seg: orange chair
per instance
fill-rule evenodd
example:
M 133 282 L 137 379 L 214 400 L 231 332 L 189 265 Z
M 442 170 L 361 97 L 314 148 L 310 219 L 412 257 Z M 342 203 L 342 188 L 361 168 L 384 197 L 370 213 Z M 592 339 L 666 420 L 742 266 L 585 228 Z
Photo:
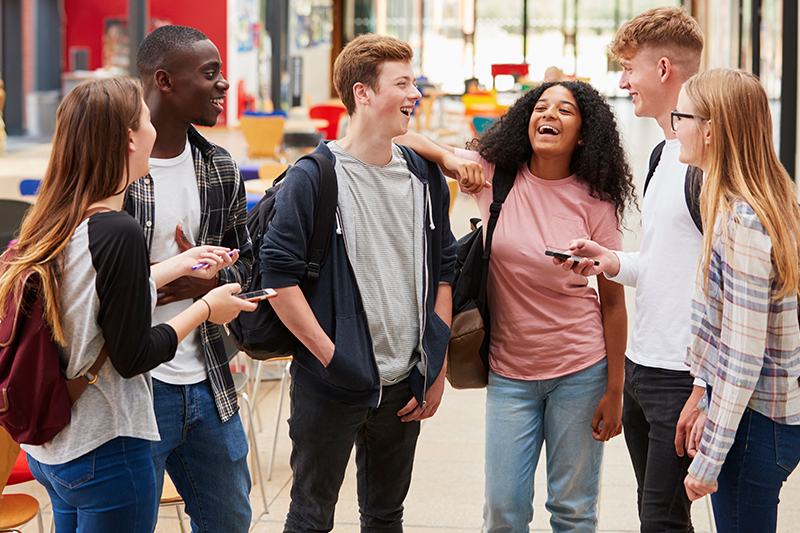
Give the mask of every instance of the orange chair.
M 336 140 L 338 137 L 338 125 L 341 118 L 346 112 L 345 107 L 336 105 L 324 104 L 312 106 L 309 110 L 309 117 L 312 119 L 323 119 L 328 121 L 328 126 L 323 128 L 318 128 L 319 132 L 324 134 L 326 140 Z

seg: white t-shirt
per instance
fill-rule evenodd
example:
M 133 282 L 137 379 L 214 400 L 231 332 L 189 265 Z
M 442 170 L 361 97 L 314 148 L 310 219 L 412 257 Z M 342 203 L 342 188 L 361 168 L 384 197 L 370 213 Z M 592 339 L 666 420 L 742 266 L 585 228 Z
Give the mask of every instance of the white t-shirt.
M 635 322 L 626 357 L 635 363 L 649 367 L 689 372 L 685 362 L 687 348 L 690 342 L 690 310 L 703 237 L 695 225 L 687 207 L 684 190 L 687 165 L 679 162 L 680 144 L 676 138 L 666 141 L 660 160 L 642 202 L 642 217 L 643 237 L 640 251 L 632 253 L 617 252 L 620 262 L 620 271 L 616 277 L 608 277 L 618 283 L 635 287 Z
M 195 242 L 199 234 L 201 211 L 198 187 L 190 145 L 187 138 L 185 150 L 177 157 L 169 159 L 150 158 L 151 176 L 154 180 L 155 206 L 155 223 L 153 233 L 151 256 L 151 262 L 160 262 L 181 253 L 175 237 L 176 225 L 181 224 L 185 234 L 191 242 Z M 199 329 L 195 329 L 180 343 L 174 359 L 160 365 L 150 372 L 153 377 L 163 382 L 178 385 L 185 385 L 198 383 L 206 379 L 207 373 Z M 165 322 L 186 309 L 194 302 L 190 299 L 156 307 L 152 315 L 153 325 Z

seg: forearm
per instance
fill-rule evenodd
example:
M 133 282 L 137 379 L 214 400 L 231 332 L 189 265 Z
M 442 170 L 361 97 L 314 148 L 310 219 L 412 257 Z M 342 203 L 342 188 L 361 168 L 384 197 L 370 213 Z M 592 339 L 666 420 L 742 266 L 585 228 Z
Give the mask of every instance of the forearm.
M 409 147 L 426 159 L 435 163 L 442 168 L 443 173 L 449 177 L 455 177 L 445 166 L 446 158 L 453 155 L 455 150 L 453 147 L 438 143 L 418 133 L 409 132 L 392 140 L 397 144 L 401 144 Z
M 275 312 L 284 324 L 298 339 L 313 354 L 326 366 L 332 360 L 335 345 L 319 324 L 301 289 L 297 285 L 293 286 L 275 289 L 278 295 L 269 301 Z
M 445 283 L 441 283 L 438 288 L 435 306 L 434 307 L 434 312 L 450 327 L 452 320 L 452 288 L 450 284 Z
M 203 301 L 198 300 L 182 312 L 165 322 L 175 330 L 179 343 L 190 333 L 197 328 L 210 316 L 208 304 Z
M 162 262 L 152 264 L 150 267 L 151 271 L 151 275 L 158 289 L 180 277 L 184 274 L 180 266 L 180 261 L 177 255 Z
M 612 392 L 621 396 L 624 382 L 624 372 L 625 352 L 627 341 L 627 312 L 624 304 L 603 310 L 603 320 L 604 334 L 607 356 L 608 375 L 607 392 Z

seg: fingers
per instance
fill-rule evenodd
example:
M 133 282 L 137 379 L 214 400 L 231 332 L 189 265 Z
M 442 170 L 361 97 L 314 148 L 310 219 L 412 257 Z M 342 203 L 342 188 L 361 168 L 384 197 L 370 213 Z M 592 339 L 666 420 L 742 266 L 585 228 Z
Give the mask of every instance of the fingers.
M 175 238 L 182 253 L 194 247 L 194 245 L 186 236 L 182 229 L 182 225 L 177 223 L 176 228 Z
M 688 446 L 688 436 L 685 431 L 682 424 L 679 422 L 676 428 L 676 434 L 674 442 L 676 452 L 679 457 L 684 457 L 684 441 Z
M 399 410 L 397 414 L 401 419 L 403 421 L 409 421 L 409 413 L 413 414 L 416 408 L 418 410 L 418 405 L 416 399 L 412 397 L 410 401 L 406 405 L 406 406 Z

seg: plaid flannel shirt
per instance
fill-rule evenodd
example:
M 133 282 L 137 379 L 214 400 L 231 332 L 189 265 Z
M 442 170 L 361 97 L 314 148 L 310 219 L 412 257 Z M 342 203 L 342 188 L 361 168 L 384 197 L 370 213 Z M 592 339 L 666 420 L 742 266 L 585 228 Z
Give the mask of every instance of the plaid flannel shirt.
M 219 272 L 219 284 L 236 282 L 247 288 L 250 279 L 253 256 L 253 249 L 245 223 L 247 214 L 245 190 L 238 167 L 227 151 L 207 141 L 194 127 L 189 127 L 188 136 L 191 147 L 200 198 L 201 212 L 200 230 L 197 245 L 216 245 L 240 250 L 238 262 Z M 228 362 L 228 358 L 219 326 L 210 322 L 205 322 L 200 327 L 202 343 L 208 374 L 220 418 L 224 423 L 238 411 L 237 398 Z M 155 203 L 153 180 L 148 175 L 137 180 L 129 186 L 125 200 L 125 208 L 140 224 L 144 231 L 149 251 L 152 245 Z
M 723 222 L 719 216 L 714 228 L 714 238 L 710 259 L 708 299 L 703 288 L 702 270 L 698 275 L 691 313 L 692 341 L 687 353 L 687 362 L 693 375 L 707 382 L 711 388 L 711 397 L 707 409 L 707 420 L 699 450 L 688 472 L 700 481 L 713 485 L 732 445 L 744 411 L 748 407 L 781 424 L 800 425 L 800 331 L 798 327 L 798 303 L 796 294 L 781 298 L 775 297 L 779 289 L 771 257 L 773 251 L 770 236 L 750 205 L 738 199 L 732 203 L 733 213 Z M 727 241 L 722 236 L 722 223 L 727 224 Z

